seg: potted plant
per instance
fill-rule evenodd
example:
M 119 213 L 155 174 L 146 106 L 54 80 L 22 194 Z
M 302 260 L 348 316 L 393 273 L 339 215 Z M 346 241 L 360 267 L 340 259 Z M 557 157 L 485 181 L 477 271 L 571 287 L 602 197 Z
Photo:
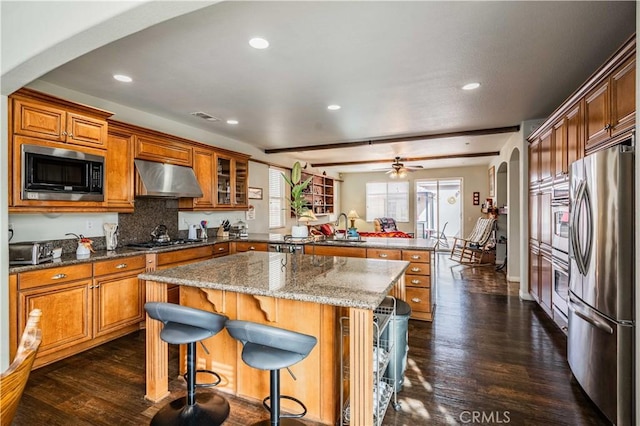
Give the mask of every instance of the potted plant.
M 292 226 L 292 237 L 297 238 L 306 238 L 308 235 L 308 229 L 306 225 L 300 225 L 300 218 L 312 218 L 311 212 L 309 210 L 306 206 L 307 202 L 304 195 L 304 190 L 308 187 L 311 182 L 313 177 L 311 176 L 306 180 L 301 182 L 301 173 L 302 168 L 300 162 L 295 162 L 292 168 L 290 180 L 283 172 L 282 175 L 285 181 L 291 187 L 291 196 L 290 200 L 291 210 L 294 214 L 296 218 L 296 226 Z

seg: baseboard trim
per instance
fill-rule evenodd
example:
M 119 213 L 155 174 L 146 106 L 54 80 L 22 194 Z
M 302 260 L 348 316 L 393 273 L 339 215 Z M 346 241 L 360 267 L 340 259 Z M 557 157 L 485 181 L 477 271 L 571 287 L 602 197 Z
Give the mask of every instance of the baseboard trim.
M 523 289 L 520 289 L 519 294 L 519 296 L 521 300 L 530 301 L 535 301 L 535 299 L 531 296 L 529 292 L 524 293 L 522 290 Z

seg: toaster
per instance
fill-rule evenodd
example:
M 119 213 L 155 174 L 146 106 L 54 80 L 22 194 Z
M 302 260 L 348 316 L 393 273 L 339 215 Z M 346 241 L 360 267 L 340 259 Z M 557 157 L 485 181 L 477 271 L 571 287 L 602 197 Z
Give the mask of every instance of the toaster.
M 24 265 L 34 265 L 52 261 L 52 251 L 49 244 L 43 244 L 35 242 L 25 242 L 21 243 L 17 243 L 9 244 L 9 266 Z

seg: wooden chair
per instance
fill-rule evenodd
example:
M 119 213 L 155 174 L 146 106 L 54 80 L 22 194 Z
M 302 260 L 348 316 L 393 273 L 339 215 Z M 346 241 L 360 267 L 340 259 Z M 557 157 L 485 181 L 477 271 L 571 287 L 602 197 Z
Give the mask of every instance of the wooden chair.
M 42 314 L 40 309 L 35 309 L 30 312 L 28 322 L 22 335 L 20 344 L 15 357 L 8 369 L 0 375 L 0 387 L 1 391 L 0 404 L 0 426 L 10 426 L 17 410 L 19 402 L 26 384 L 41 341 L 41 331 L 39 327 L 40 318 Z
M 462 238 L 454 237 L 454 240 L 450 256 L 450 259 L 465 264 L 481 264 L 485 255 L 488 251 L 485 247 L 491 235 L 494 228 L 495 218 L 479 218 L 474 228 L 467 238 Z

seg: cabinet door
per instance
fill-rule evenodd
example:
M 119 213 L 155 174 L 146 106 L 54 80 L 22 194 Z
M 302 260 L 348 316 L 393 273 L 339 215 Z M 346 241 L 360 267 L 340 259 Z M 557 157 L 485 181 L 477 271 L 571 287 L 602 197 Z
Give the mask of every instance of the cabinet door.
M 194 198 L 192 202 L 194 209 L 212 209 L 214 206 L 214 198 L 213 194 L 214 190 L 214 175 L 215 153 L 211 150 L 196 148 L 193 154 L 193 166 L 194 172 L 203 192 L 203 197 L 199 198 Z
M 14 104 L 13 126 L 15 134 L 58 141 L 63 141 L 67 138 L 64 133 L 66 122 L 66 112 L 62 109 L 37 103 L 33 103 L 15 99 Z
M 552 265 L 551 258 L 542 252 L 539 257 L 539 287 L 540 291 L 539 298 L 540 304 L 549 315 L 552 315 Z
M 584 144 L 582 126 L 583 119 L 582 116 L 582 102 L 580 102 L 566 115 L 566 133 L 567 161 L 566 168 L 564 171 L 565 175 L 569 174 L 570 167 L 572 163 L 584 157 Z
M 39 348 L 38 357 L 44 356 L 53 352 L 90 340 L 92 336 L 91 318 L 92 310 L 92 297 L 90 289 L 91 279 L 82 281 L 36 289 L 20 291 L 19 329 L 24 330 L 29 312 L 34 309 L 41 309 L 42 315 L 40 325 L 42 332 L 42 342 Z
M 553 175 L 552 154 L 552 129 L 551 129 L 542 135 L 541 134 L 539 152 L 540 150 L 540 170 L 540 182 L 546 182 L 551 180 Z
M 235 252 L 259 251 L 268 252 L 268 243 L 262 242 L 235 242 Z
M 540 179 L 540 139 L 538 139 L 529 144 L 529 180 L 531 184 L 537 184 Z
M 248 200 L 247 196 L 248 190 L 248 162 L 243 160 L 236 159 L 234 162 L 234 186 L 235 190 L 234 197 L 234 203 L 236 207 L 248 207 Z
M 215 155 L 216 162 L 216 179 L 215 183 L 216 193 L 216 207 L 230 207 L 233 201 L 231 192 L 232 184 L 232 158 L 217 154 Z
M 144 135 L 136 135 L 135 140 L 135 158 L 172 164 L 186 166 L 192 166 L 192 147 L 186 144 L 180 143 L 174 140 L 166 139 Z
M 635 86 L 635 55 L 621 65 L 613 74 L 611 78 L 611 136 L 615 136 L 631 128 L 635 125 L 635 97 L 636 93 Z
M 539 253 L 536 248 L 530 247 L 529 258 L 529 289 L 532 296 L 536 301 L 540 301 L 539 276 Z
M 99 148 L 105 148 L 107 137 L 107 121 L 72 113 L 67 113 L 66 118 L 66 122 L 67 142 L 78 145 Z
M 540 218 L 539 213 L 540 197 L 540 193 L 536 191 L 530 192 L 529 199 L 529 231 L 530 239 L 535 241 L 535 244 L 538 244 L 540 237 Z
M 133 136 L 124 134 L 109 134 L 107 138 L 107 145 L 106 168 L 105 172 L 106 178 L 106 190 L 107 206 L 112 210 L 123 212 L 133 212 L 134 185 L 133 146 Z
M 143 287 L 140 280 L 136 276 L 144 271 L 139 269 L 133 274 L 122 276 L 107 276 L 94 279 L 94 336 L 97 337 L 127 326 L 133 324 L 140 322 L 144 319 L 143 302 Z
M 567 128 L 565 119 L 562 119 L 553 126 L 553 135 L 552 139 L 553 143 L 553 173 L 554 181 L 563 180 L 567 167 L 567 141 L 566 132 Z
M 547 246 L 550 250 L 552 243 L 552 210 L 551 205 L 552 195 L 550 191 L 544 191 L 540 196 L 539 213 L 540 239 L 540 243 Z
M 610 103 L 609 98 L 609 80 L 606 80 L 592 90 L 585 98 L 585 125 L 586 135 L 585 148 L 588 149 L 609 138 L 609 119 L 610 115 L 609 108 Z

